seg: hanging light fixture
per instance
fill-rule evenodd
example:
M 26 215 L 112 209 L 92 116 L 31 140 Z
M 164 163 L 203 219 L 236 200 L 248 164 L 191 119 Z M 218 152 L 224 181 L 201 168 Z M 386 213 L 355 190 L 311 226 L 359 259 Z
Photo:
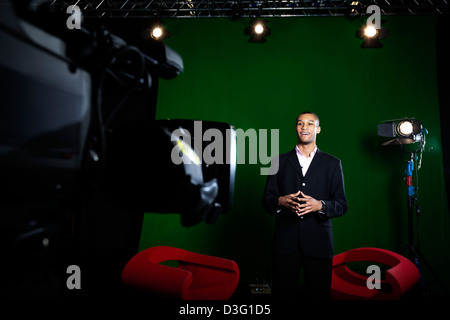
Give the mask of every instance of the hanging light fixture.
M 164 40 L 170 37 L 170 33 L 168 31 L 164 26 L 164 25 L 161 21 L 157 21 L 151 25 L 149 29 L 149 33 L 150 37 L 156 40 Z
M 259 43 L 263 43 L 267 41 L 265 37 L 271 34 L 271 30 L 270 29 L 267 25 L 267 21 L 265 20 L 259 19 L 257 18 L 252 21 L 251 25 L 246 28 L 245 33 L 245 34 L 250 36 L 249 40 L 247 41 L 252 42 Z

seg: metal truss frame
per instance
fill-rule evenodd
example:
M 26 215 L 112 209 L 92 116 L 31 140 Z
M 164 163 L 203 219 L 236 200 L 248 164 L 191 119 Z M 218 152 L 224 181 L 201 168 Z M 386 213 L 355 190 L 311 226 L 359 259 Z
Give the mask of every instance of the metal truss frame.
M 368 6 L 377 5 L 380 9 L 382 15 L 437 15 L 450 13 L 449 0 L 320 0 L 264 1 L 213 1 L 209 0 L 195 1 L 188 0 L 182 1 L 160 1 L 106 0 L 92 1 L 74 0 L 70 1 L 64 0 L 54 0 L 50 5 L 64 10 L 70 5 L 78 5 L 86 17 L 107 18 L 230 18 L 257 17 L 265 18 L 276 17 L 315 16 L 344 16 L 365 14 Z

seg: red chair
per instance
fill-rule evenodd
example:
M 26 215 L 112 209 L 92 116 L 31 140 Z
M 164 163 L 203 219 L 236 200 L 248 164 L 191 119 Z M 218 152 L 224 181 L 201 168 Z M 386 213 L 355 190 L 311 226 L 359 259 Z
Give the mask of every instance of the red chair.
M 334 256 L 333 261 L 332 283 L 331 290 L 331 298 L 335 300 L 348 300 L 352 299 L 359 300 L 395 300 L 400 298 L 420 280 L 420 273 L 416 266 L 409 260 L 403 256 L 387 250 L 376 248 L 356 248 Z M 381 289 L 369 289 L 367 285 L 368 276 L 362 275 L 351 270 L 346 264 L 354 261 L 368 261 L 385 265 L 392 267 L 385 272 L 384 279 L 381 279 Z
M 137 254 L 127 263 L 122 272 L 122 283 L 126 286 L 143 291 L 162 298 L 188 300 L 228 300 L 234 292 L 238 284 L 239 278 L 239 269 L 237 265 L 234 261 L 187 251 L 182 249 L 166 246 L 156 246 L 142 251 Z M 172 260 L 178 261 L 178 267 L 173 267 L 160 264 L 161 262 Z

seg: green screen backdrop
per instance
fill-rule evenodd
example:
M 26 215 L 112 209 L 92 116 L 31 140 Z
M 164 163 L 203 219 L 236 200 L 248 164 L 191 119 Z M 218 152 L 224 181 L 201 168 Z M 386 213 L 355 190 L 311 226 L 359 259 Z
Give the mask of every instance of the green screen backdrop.
M 380 147 L 381 140 L 377 135 L 377 126 L 381 121 L 409 116 L 421 120 L 429 132 L 419 176 L 418 196 L 421 210 L 420 220 L 414 219 L 414 240 L 435 272 L 448 287 L 449 279 L 445 266 L 450 264 L 450 222 L 444 183 L 436 70 L 436 17 L 404 17 L 397 16 L 386 18 L 390 36 L 382 41 L 383 49 L 360 49 L 361 40 L 354 35 L 364 20 L 350 20 L 343 17 L 276 18 L 268 20 L 272 33 L 264 44 L 249 43 L 244 31 L 250 20 L 233 21 L 226 19 L 176 19 L 164 21 L 172 36 L 165 42 L 183 57 L 184 72 L 174 79 L 160 81 L 156 119 L 194 119 L 226 122 L 244 130 L 279 129 L 279 154 L 291 150 L 296 145 L 295 122 L 298 113 L 308 110 L 319 114 L 322 130 L 317 139 L 318 148 L 342 159 L 349 209 L 345 216 L 333 219 L 335 254 L 357 247 L 378 247 L 406 254 L 401 248 L 408 242 L 408 223 L 404 174 L 409 155 L 396 148 Z M 140 250 L 161 244 L 235 260 L 239 265 L 242 282 L 253 282 L 256 278 L 270 280 L 270 249 L 274 219 L 262 209 L 261 199 L 266 177 L 260 174 L 261 163 L 249 164 L 248 155 L 246 164 L 238 164 L 232 210 L 211 226 L 203 223 L 187 228 L 181 226 L 179 214 L 145 214 Z M 426 267 L 422 266 L 426 282 L 435 282 Z M 174 201 L 178 200 L 174 189 Z

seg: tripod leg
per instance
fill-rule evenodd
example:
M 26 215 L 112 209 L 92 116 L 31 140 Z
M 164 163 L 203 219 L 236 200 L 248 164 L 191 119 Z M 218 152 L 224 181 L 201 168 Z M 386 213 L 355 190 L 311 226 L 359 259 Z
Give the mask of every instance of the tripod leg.
M 418 270 L 420 275 L 420 279 L 422 288 L 425 295 L 429 295 L 428 294 L 425 283 L 420 266 L 419 259 L 416 255 L 413 262 L 415 263 L 415 264 Z
M 415 245 L 411 244 L 409 244 L 405 246 L 408 251 L 410 261 L 414 263 L 417 268 L 419 272 L 421 285 L 422 289 L 424 295 L 427 295 L 427 292 L 425 283 L 420 266 L 419 260 L 417 256 L 417 251 Z
M 439 284 L 443 290 L 446 295 L 448 295 L 449 294 L 447 289 L 434 271 L 431 267 L 418 249 L 415 250 L 417 254 L 423 262 L 427 268 L 428 269 Z M 420 272 L 420 269 L 419 270 Z

